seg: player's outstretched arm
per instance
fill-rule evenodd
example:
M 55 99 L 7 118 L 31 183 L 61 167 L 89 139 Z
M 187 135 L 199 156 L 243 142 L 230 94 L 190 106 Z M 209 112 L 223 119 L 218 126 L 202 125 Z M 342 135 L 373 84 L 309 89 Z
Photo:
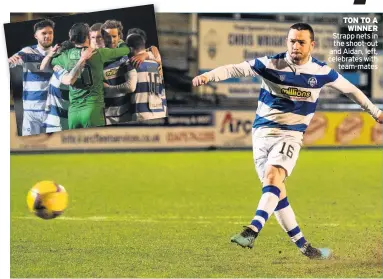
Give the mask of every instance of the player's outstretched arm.
M 42 71 L 50 67 L 52 65 L 50 65 L 52 58 L 57 52 L 59 49 L 60 48 L 58 44 L 56 44 L 47 54 L 43 60 L 40 66 L 40 70 Z
M 198 86 L 203 85 L 211 81 L 216 82 L 236 77 L 242 77 L 255 76 L 257 75 L 248 62 L 247 61 L 237 64 L 231 64 L 219 67 L 211 71 L 205 73 L 201 75 L 195 77 L 192 82 L 193 86 Z
M 362 109 L 366 111 L 379 123 L 383 123 L 383 115 L 382 111 L 369 100 L 361 90 L 347 80 L 342 75 L 338 74 L 338 76 L 336 80 L 328 84 L 330 86 L 340 91 L 356 103 L 360 105 Z
M 89 47 L 90 48 L 84 49 L 82 49 L 80 58 L 72 70 L 68 73 L 63 75 L 62 79 L 60 80 L 63 84 L 67 85 L 71 85 L 75 83 L 75 82 L 81 74 L 81 73 L 84 68 L 86 61 L 92 57 L 96 52 L 97 51 L 93 49 Z

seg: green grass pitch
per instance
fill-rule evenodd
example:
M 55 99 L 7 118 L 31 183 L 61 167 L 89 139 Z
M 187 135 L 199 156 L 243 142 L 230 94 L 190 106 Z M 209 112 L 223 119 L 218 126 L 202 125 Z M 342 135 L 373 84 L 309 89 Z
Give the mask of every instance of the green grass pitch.
M 304 235 L 314 246 L 329 247 L 334 251 L 336 257 L 327 261 L 313 261 L 303 257 L 279 226 L 274 217 L 269 220 L 256 241 L 253 249 L 243 249 L 228 240 L 252 219 L 261 193 L 261 186 L 254 169 L 251 151 L 161 153 L 147 153 L 11 155 L 11 244 L 11 277 L 179 277 L 280 277 L 382 277 L 382 150 L 313 151 L 303 150 L 291 177 L 287 181 L 288 196 Z M 67 211 L 59 218 L 52 220 L 41 220 L 28 212 L 26 204 L 26 193 L 38 180 L 55 180 L 67 189 L 70 199 Z

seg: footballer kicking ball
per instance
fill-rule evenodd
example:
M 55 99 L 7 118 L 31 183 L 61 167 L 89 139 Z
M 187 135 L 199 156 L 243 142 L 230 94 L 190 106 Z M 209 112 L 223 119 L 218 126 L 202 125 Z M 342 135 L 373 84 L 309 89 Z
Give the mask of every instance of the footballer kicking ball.
M 37 216 L 43 219 L 51 219 L 55 218 L 59 216 L 63 213 L 66 208 L 68 204 L 68 194 L 63 186 L 58 184 L 53 181 L 41 181 L 36 184 L 32 187 L 28 193 L 27 198 L 27 203 L 29 210 Z

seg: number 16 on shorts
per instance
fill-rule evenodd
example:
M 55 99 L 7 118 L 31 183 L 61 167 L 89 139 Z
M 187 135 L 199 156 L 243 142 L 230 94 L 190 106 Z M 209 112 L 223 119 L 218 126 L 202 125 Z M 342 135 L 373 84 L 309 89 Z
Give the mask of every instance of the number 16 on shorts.
M 254 160 L 258 174 L 262 182 L 265 170 L 267 165 L 277 165 L 283 167 L 287 172 L 288 177 L 295 166 L 299 153 L 301 146 L 300 141 L 284 137 L 268 137 L 264 138 L 254 138 L 253 141 Z
M 283 167 L 287 172 L 288 177 L 295 166 L 300 150 L 301 146 L 299 142 L 294 141 L 284 138 L 280 138 L 275 144 L 272 148 L 269 154 L 268 159 L 268 164 L 275 165 L 279 165 Z

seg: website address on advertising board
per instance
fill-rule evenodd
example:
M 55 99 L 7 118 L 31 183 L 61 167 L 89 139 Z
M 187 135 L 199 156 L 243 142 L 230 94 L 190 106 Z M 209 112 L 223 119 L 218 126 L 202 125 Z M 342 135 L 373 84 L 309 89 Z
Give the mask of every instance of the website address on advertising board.
M 61 142 L 64 144 L 94 144 L 107 143 L 105 144 L 111 143 L 115 144 L 115 143 L 138 142 L 160 142 L 160 135 L 156 134 L 152 135 L 133 135 L 129 134 L 121 135 L 105 135 L 95 134 L 93 135 L 87 135 L 83 136 L 81 135 L 75 136 L 69 135 L 61 136 Z

